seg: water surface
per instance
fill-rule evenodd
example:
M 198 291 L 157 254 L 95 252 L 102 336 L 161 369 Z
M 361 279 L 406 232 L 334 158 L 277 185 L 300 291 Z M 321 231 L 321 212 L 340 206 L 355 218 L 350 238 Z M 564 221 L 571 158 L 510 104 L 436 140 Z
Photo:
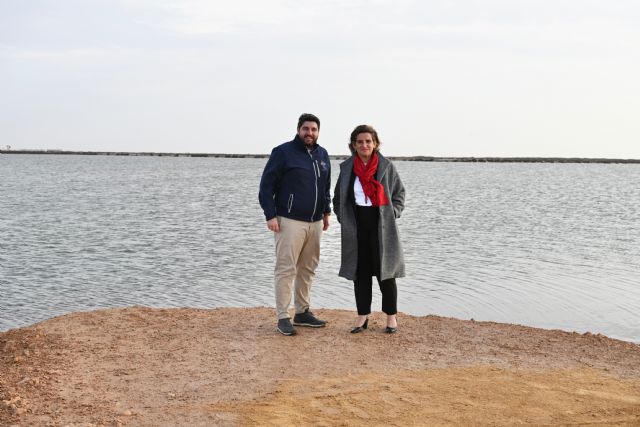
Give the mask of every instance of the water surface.
M 0 155 L 0 330 L 22 326 L 73 311 L 136 305 L 172 307 L 273 306 L 273 236 L 267 229 L 256 198 L 264 159 L 21 155 Z M 399 281 L 399 310 L 414 315 L 432 314 L 598 333 L 640 343 L 640 165 L 595 164 L 395 162 L 407 189 L 406 210 L 399 222 L 407 264 L 407 277 Z M 322 257 L 312 295 L 313 307 L 354 309 L 351 283 L 337 276 L 339 257 L 339 226 L 335 221 L 322 240 Z M 373 308 L 379 311 L 380 297 L 376 288 Z M 334 183 L 338 168 L 334 162 Z

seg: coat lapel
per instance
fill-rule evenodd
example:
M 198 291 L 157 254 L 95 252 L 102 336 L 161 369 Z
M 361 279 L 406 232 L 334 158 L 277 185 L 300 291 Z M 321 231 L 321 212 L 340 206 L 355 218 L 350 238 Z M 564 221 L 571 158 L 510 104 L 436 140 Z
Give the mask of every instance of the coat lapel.
M 385 174 L 389 164 L 389 161 L 379 153 L 378 154 L 378 169 L 376 173 L 376 177 L 378 181 L 381 181 Z

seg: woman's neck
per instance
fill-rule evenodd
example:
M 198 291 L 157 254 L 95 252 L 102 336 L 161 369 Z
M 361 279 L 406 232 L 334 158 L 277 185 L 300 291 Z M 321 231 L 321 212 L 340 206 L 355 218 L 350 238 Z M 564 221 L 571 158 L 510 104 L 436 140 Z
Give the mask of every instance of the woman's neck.
M 365 165 L 370 161 L 371 157 L 371 156 L 366 157 L 366 158 L 360 155 L 357 156 L 360 158 L 360 159 Z

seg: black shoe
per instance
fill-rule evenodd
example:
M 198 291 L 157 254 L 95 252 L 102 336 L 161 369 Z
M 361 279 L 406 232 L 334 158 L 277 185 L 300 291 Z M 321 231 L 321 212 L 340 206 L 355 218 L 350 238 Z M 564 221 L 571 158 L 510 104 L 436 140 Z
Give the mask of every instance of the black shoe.
M 279 319 L 278 322 L 277 327 L 277 331 L 284 335 L 288 336 L 295 335 L 296 331 L 294 327 L 293 327 L 289 318 L 284 318 L 286 319 Z
M 387 326 L 384 333 L 393 334 L 397 332 L 397 327 L 393 327 Z
M 353 333 L 359 333 L 368 328 L 368 317 L 367 317 L 362 325 L 363 326 L 357 326 L 352 328 L 350 332 Z
M 325 326 L 327 322 L 316 318 L 308 309 L 303 313 L 294 314 L 293 324 L 297 326 L 303 326 L 317 328 Z

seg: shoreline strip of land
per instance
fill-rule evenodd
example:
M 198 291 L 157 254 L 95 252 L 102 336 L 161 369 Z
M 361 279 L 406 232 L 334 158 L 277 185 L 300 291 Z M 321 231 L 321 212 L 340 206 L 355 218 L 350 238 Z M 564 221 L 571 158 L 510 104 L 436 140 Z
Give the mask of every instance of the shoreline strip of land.
M 640 164 L 640 159 L 591 158 L 569 157 L 446 157 L 424 156 L 388 156 L 391 160 L 400 161 L 439 162 L 514 163 L 594 163 L 617 164 Z M 17 150 L 0 150 L 0 154 L 72 155 L 101 156 L 133 156 L 168 157 L 193 157 L 200 158 L 204 157 L 219 158 L 268 158 L 270 154 L 244 154 L 222 153 L 194 153 L 186 152 L 182 153 L 172 152 L 134 152 L 112 151 L 78 151 L 47 149 L 38 150 L 15 149 Z M 334 160 L 342 160 L 349 157 L 345 155 L 331 155 L 330 158 Z

